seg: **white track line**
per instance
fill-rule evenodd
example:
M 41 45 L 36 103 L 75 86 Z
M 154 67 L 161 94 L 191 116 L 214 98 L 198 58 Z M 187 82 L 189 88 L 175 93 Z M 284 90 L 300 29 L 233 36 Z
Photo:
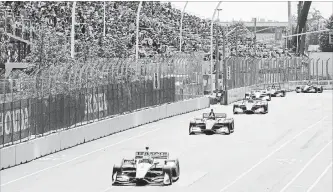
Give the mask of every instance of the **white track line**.
M 297 178 L 301 175 L 312 162 L 324 151 L 327 147 L 331 145 L 332 141 L 332 140 L 326 144 L 320 151 L 311 158 L 309 162 L 307 162 L 307 163 L 294 178 L 288 182 L 286 186 L 283 188 L 282 188 L 280 192 L 284 192 Z
M 326 116 L 324 117 L 315 123 L 306 128 L 296 135 L 291 139 L 282 144 L 282 145 L 273 151 L 264 158 L 259 161 L 259 162 L 254 165 L 249 169 L 240 175 L 233 181 L 220 190 L 220 192 L 222 192 L 229 188 L 230 187 L 245 176 L 261 164 L 272 156 L 279 151 L 284 147 L 290 143 L 298 137 L 300 136 L 307 131 L 311 129 L 319 123 L 328 117 L 329 116 Z
M 312 184 L 306 192 L 310 192 L 320 181 L 331 168 L 332 166 L 332 162 L 328 165 L 330 166 L 327 166 L 323 173 L 318 177 L 316 181 Z
M 106 192 L 110 190 L 110 188 L 111 190 L 113 186 L 109 187 L 99 192 Z
M 26 175 L 10 181 L 6 183 L 1 184 L 1 188 L 2 187 L 7 185 L 21 180 L 38 174 L 46 171 L 60 166 L 74 161 L 76 160 L 87 156 L 98 152 L 103 150 L 114 146 L 130 140 L 141 137 L 149 133 L 157 131 L 161 129 L 161 128 L 162 127 L 147 131 L 135 136 L 122 140 L 116 143 L 111 144 L 96 150 L 90 152 L 76 157 L 67 161 L 51 166 L 40 170 Z M 151 127 L 156 127 L 156 125 L 155 125 Z

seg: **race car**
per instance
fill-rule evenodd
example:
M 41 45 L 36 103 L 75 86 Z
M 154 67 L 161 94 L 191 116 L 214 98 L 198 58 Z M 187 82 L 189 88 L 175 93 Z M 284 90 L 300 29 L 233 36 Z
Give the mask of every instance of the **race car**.
M 297 92 L 295 93 L 323 93 L 323 88 L 322 86 L 318 87 L 320 86 L 310 85 L 305 85 L 301 87 L 299 86 L 297 86 L 295 91 Z
M 203 113 L 202 118 L 196 118 L 190 122 L 189 129 L 189 135 L 202 134 L 210 135 L 217 134 L 225 134 L 229 135 L 229 134 L 234 132 L 234 119 L 232 118 L 227 118 L 227 115 L 224 113 L 215 113 L 215 117 L 211 118 L 210 116 L 209 118 L 209 113 Z
M 146 147 L 146 151 L 140 151 L 135 153 L 135 159 L 123 159 L 120 166 L 114 166 L 112 173 L 112 185 L 145 185 L 149 184 L 156 185 L 163 185 L 165 186 L 170 185 L 178 180 L 180 175 L 179 160 L 177 159 L 173 160 L 169 158 L 169 152 L 149 152 L 149 147 Z
M 250 92 L 245 93 L 245 99 L 255 98 L 256 100 L 260 100 L 258 99 L 265 101 L 271 101 L 271 94 L 265 90 L 255 89 Z
M 268 102 L 257 98 L 253 98 L 247 99 L 246 98 L 241 101 L 238 102 L 233 105 L 233 113 L 236 114 L 242 113 L 249 114 L 259 113 L 260 114 L 267 114 L 268 112 Z
M 270 94 L 271 97 L 285 97 L 286 95 L 286 90 L 282 89 L 281 89 L 280 85 L 275 85 L 273 84 L 272 86 L 268 86 L 266 89 L 266 92 Z

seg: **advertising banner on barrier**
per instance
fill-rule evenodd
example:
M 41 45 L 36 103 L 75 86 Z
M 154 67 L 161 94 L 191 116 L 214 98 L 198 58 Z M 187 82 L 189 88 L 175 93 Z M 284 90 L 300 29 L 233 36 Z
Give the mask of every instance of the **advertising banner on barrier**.
M 107 116 L 108 107 L 108 103 L 106 95 L 107 90 L 104 90 L 103 87 L 98 88 L 94 89 L 94 92 L 89 93 L 85 95 L 85 106 L 86 106 L 84 110 L 85 120 L 89 120 L 96 119 Z
M 8 103 L 4 103 L 0 105 L 0 144 L 4 144 L 20 140 L 21 139 L 28 137 L 30 132 L 29 125 L 29 100 L 23 100 L 21 101 Z
M 78 125 L 82 122 L 93 120 L 98 120 L 105 117 L 126 112 L 130 112 L 137 109 L 176 101 L 175 77 L 160 78 L 160 89 L 153 89 L 154 82 L 150 80 L 131 82 L 127 83 L 111 84 L 94 88 L 83 89 L 74 91 L 65 95 L 63 94 L 52 95 L 42 98 L 36 98 L 8 103 L 0 104 L 0 145 L 20 140 L 28 137 L 32 135 L 37 135 L 46 134 L 59 129 L 67 128 L 71 128 Z M 197 89 L 198 85 L 186 86 L 184 90 L 192 92 Z
M 244 87 L 240 87 L 242 88 L 237 88 L 229 90 L 228 91 L 228 104 L 229 104 L 242 99 L 245 97 L 246 88 Z

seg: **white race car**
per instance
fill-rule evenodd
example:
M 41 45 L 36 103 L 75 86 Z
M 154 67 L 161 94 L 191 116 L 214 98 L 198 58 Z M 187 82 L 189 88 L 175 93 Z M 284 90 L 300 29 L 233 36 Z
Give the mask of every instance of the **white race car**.
M 256 100 L 260 100 L 258 99 L 265 101 L 271 101 L 271 94 L 265 90 L 256 89 L 249 92 L 245 93 L 245 99 L 249 99 L 251 98 Z
M 157 184 L 170 185 L 179 179 L 180 172 L 178 159 L 173 160 L 169 158 L 169 152 L 148 152 L 148 146 L 145 152 L 135 152 L 135 159 L 123 159 L 120 166 L 114 166 L 112 174 L 112 185 L 127 185 L 134 184 L 138 185 Z
M 269 86 L 266 88 L 266 92 L 270 94 L 272 98 L 273 97 L 285 97 L 286 95 L 286 90 L 283 89 L 279 86 L 281 85 L 271 85 L 273 86 Z
M 264 114 L 268 113 L 268 102 L 260 99 L 242 99 L 244 100 L 235 103 L 233 107 L 233 113 L 236 114 L 242 113 L 251 114 L 257 113 L 260 114 Z
M 234 119 L 232 118 L 227 118 L 227 115 L 224 113 L 215 113 L 215 117 L 211 118 L 210 116 L 209 118 L 209 113 L 203 113 L 203 114 L 202 118 L 196 118 L 190 122 L 189 129 L 189 133 L 190 135 L 199 134 L 213 135 L 214 134 L 225 134 L 229 135 L 229 134 L 234 132 Z

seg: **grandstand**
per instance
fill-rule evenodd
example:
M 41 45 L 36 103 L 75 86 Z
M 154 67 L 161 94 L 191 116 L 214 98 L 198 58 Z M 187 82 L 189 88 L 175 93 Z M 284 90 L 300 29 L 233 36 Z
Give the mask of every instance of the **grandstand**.
M 12 63 L 23 63 L 25 67 L 27 63 L 39 66 L 48 66 L 52 63 L 67 62 L 71 60 L 69 53 L 73 2 L 57 2 L 53 1 L 41 2 L 14 2 L 0 2 L 0 21 L 2 30 L 1 35 L 2 44 L 0 65 Z M 75 60 L 84 60 L 96 58 L 132 58 L 135 53 L 135 20 L 139 2 L 121 1 L 117 2 L 77 2 L 75 13 Z M 139 37 L 139 54 L 140 58 L 166 54 L 171 55 L 180 49 L 179 40 L 181 10 L 175 8 L 169 3 L 157 2 L 143 2 L 140 16 Z M 186 53 L 203 51 L 207 53 L 210 51 L 210 20 L 204 19 L 185 13 L 183 20 L 183 43 L 181 51 Z M 238 31 L 237 36 L 243 36 L 242 41 L 237 44 L 244 48 L 239 49 L 238 56 L 254 56 L 253 43 L 253 37 L 249 37 L 248 30 Z M 231 33 L 227 46 L 232 56 L 236 54 L 235 33 Z M 214 33 L 221 36 L 223 31 L 230 31 L 233 27 L 227 28 L 221 23 L 214 27 Z M 258 23 L 256 28 L 271 26 L 273 23 Z M 246 22 L 242 24 L 238 23 L 234 25 L 252 26 L 252 23 Z M 285 27 L 285 22 L 280 24 Z

